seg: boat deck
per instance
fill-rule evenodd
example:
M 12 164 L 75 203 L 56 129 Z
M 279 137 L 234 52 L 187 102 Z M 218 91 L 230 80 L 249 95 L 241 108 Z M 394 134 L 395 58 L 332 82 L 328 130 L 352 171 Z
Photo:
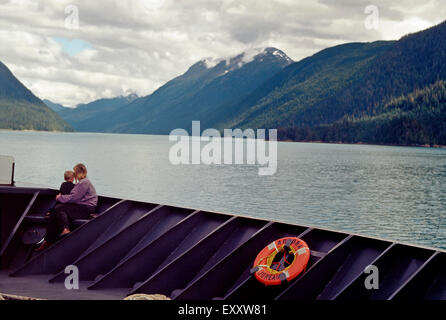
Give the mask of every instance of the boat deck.
M 33 298 L 38 297 L 39 299 L 60 300 L 122 300 L 126 295 L 126 290 L 118 289 L 104 290 L 98 291 L 88 290 L 88 286 L 91 285 L 91 282 L 79 282 L 79 290 L 66 290 L 64 283 L 57 283 L 53 284 L 48 281 L 50 277 L 47 275 L 37 275 L 22 277 L 10 277 L 8 271 L 0 271 L 0 294 L 2 293 L 12 295 Z
M 85 221 L 76 221 L 75 230 L 42 253 L 34 253 L 35 242 L 41 238 L 46 228 L 45 212 L 54 205 L 56 190 L 30 187 L 0 187 L 1 252 L 0 292 L 49 299 L 121 299 L 132 293 L 161 294 L 177 300 L 329 300 L 446 299 L 446 251 L 427 248 L 334 231 L 199 210 L 104 197 L 99 197 L 98 217 Z M 306 271 L 290 282 L 268 287 L 258 282 L 249 272 L 259 251 L 276 239 L 289 236 L 301 238 L 308 244 L 311 254 Z M 79 269 L 80 290 L 66 290 L 64 284 L 67 275 L 64 271 L 67 265 L 74 265 Z M 379 271 L 379 290 L 366 290 L 364 282 L 367 275 L 364 271 L 368 265 L 375 265 Z

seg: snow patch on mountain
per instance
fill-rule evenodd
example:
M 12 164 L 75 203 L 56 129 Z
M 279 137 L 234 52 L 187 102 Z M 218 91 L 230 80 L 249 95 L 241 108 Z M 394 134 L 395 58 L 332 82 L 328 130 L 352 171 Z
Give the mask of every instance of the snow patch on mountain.
M 267 48 L 263 47 L 265 48 L 253 48 L 248 50 L 243 53 L 243 57 L 242 60 L 243 64 L 246 64 L 251 62 L 258 56 L 262 54 L 266 54 L 267 53 L 266 50 Z
M 245 65 L 252 62 L 257 59 L 261 61 L 268 55 L 273 55 L 279 57 L 287 62 L 291 63 L 292 61 L 286 54 L 279 50 L 275 48 L 264 47 L 262 48 L 253 48 L 249 49 L 242 53 L 236 56 L 221 58 L 216 59 L 211 57 L 206 58 L 200 61 L 203 66 L 207 69 L 212 69 L 224 61 L 224 69 L 219 76 L 222 76 L 230 72 L 241 68 Z
M 278 56 L 286 60 L 291 62 L 293 60 L 290 58 L 285 54 L 279 50 L 275 50 L 273 53 L 273 55 Z

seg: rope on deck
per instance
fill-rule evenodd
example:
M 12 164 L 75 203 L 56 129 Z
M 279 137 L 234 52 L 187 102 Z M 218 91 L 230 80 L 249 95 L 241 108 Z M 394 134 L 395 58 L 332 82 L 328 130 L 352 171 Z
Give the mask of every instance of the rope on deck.
M 150 295 L 146 294 L 135 294 L 128 296 L 123 300 L 170 300 L 169 298 L 163 295 L 159 294 L 154 294 Z
M 29 297 L 23 296 L 14 295 L 10 294 L 0 293 L 0 300 L 44 300 L 42 299 Z

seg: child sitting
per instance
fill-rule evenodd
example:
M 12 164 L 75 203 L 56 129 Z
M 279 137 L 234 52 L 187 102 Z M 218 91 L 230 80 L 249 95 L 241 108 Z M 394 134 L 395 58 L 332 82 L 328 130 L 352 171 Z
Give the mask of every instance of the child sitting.
M 75 186 L 73 182 L 74 180 L 74 172 L 72 171 L 65 171 L 64 176 L 64 180 L 66 181 L 62 183 L 60 187 L 59 192 L 62 195 L 66 195 L 70 194 L 74 186 Z M 47 217 L 55 211 L 55 207 L 51 208 L 50 208 L 48 214 L 47 212 Z

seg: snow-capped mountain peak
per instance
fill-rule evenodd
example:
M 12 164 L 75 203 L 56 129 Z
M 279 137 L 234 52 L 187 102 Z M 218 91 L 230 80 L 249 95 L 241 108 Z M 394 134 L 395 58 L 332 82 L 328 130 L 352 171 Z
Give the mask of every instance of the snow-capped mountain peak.
M 229 71 L 233 71 L 241 68 L 245 65 L 254 61 L 255 60 L 262 61 L 267 57 L 278 58 L 286 64 L 292 63 L 294 61 L 288 57 L 284 52 L 278 49 L 269 47 L 265 47 L 263 48 L 252 48 L 247 50 L 242 53 L 235 56 L 224 58 L 215 58 L 209 57 L 202 60 L 200 62 L 206 69 L 210 69 L 214 68 L 224 62 L 224 66 L 222 74 L 225 74 Z

